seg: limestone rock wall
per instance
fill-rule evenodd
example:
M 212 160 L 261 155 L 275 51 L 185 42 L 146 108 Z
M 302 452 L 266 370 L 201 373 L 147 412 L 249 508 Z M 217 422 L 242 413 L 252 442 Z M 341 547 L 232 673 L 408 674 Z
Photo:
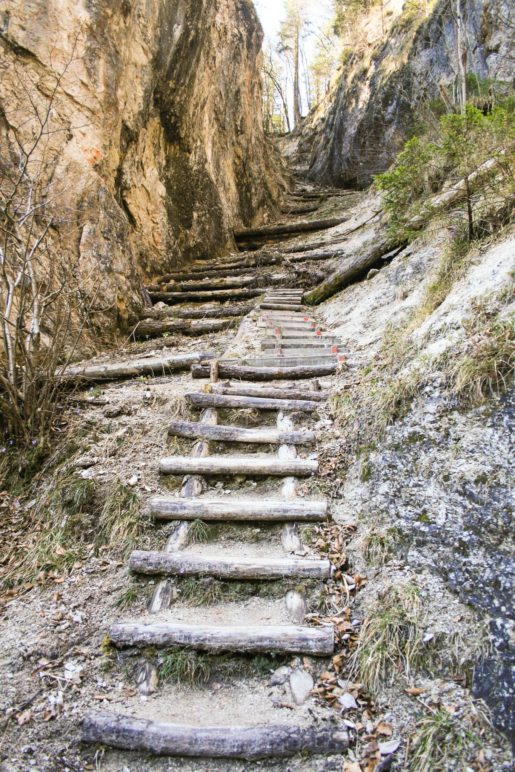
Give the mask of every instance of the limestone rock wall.
M 53 243 L 70 256 L 83 276 L 84 290 L 96 293 L 96 332 L 106 339 L 116 328 L 126 326 L 141 299 L 141 280 L 202 254 L 218 255 L 232 244 L 232 228 L 262 222 L 272 212 L 278 192 L 274 166 L 262 131 L 259 65 L 262 32 L 250 0 L 26 0 L 5 0 L 0 11 L 0 134 L 3 157 L 17 163 L 17 138 L 27 144 L 37 133 L 41 118 L 48 113 L 43 139 L 36 152 L 54 209 Z
M 392 0 L 382 17 L 380 7 L 373 4 L 368 16 L 361 17 L 359 27 L 345 52 L 345 57 L 340 74 L 323 104 L 306 119 L 297 147 L 311 178 L 324 183 L 363 188 L 371 182 L 373 175 L 388 168 L 418 119 L 420 105 L 427 100 L 453 98 L 457 73 L 457 53 L 456 30 L 450 0 L 418 4 Z M 465 38 L 467 45 L 467 71 L 482 78 L 511 82 L 513 62 L 513 6 L 506 0 L 471 0 L 462 4 L 465 14 Z

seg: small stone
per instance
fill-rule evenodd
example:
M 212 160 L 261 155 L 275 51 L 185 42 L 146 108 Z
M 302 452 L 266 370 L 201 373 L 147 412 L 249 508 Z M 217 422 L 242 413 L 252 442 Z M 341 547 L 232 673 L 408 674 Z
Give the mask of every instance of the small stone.
M 351 693 L 347 692 L 337 699 L 344 711 L 355 709 L 358 707 L 355 699 Z
M 133 475 L 128 481 L 128 483 L 127 483 L 129 487 L 134 487 L 137 485 L 139 478 L 137 475 Z
M 95 457 L 82 457 L 77 459 L 75 463 L 75 467 L 81 469 L 87 469 L 93 466 L 99 462 L 99 459 Z
M 104 410 L 104 416 L 108 418 L 114 418 L 119 416 L 123 414 L 123 407 L 118 405 L 119 406 L 113 406 L 109 407 Z
M 294 700 L 297 705 L 301 705 L 305 702 L 314 686 L 314 682 L 310 673 L 303 669 L 296 669 L 291 673 L 289 681 L 292 694 Z
M 307 611 L 307 606 L 305 598 L 299 593 L 293 590 L 288 592 L 285 598 L 286 606 L 290 619 L 295 623 L 299 624 L 303 622 Z
M 288 666 L 280 666 L 272 675 L 270 681 L 270 685 L 275 686 L 282 685 L 287 681 L 290 674 L 291 670 Z
M 371 268 L 367 274 L 366 279 L 369 280 L 371 279 L 379 273 L 379 269 L 375 268 Z

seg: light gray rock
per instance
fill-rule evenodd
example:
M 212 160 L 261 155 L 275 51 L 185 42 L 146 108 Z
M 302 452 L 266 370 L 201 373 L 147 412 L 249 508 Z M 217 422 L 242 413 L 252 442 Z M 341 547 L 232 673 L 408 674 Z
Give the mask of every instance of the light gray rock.
M 307 700 L 314 685 L 314 680 L 310 673 L 303 669 L 296 669 L 291 674 L 289 680 L 290 687 L 294 701 L 297 705 L 301 705 Z

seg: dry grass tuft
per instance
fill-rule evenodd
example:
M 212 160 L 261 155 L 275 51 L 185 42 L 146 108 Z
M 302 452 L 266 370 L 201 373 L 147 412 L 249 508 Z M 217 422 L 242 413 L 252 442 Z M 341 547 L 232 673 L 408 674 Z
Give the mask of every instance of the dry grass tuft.
M 361 629 L 356 650 L 352 659 L 352 671 L 371 692 L 376 692 L 381 686 L 393 681 L 394 677 L 401 673 L 408 677 L 420 663 L 423 650 L 423 637 L 424 613 L 418 587 L 410 583 L 392 587 L 376 601 Z

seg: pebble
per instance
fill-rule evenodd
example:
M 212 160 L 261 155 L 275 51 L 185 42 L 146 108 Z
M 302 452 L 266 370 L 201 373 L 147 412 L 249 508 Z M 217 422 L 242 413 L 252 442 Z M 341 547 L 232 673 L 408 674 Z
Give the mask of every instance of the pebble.
M 357 709 L 357 704 L 355 699 L 351 693 L 347 692 L 337 699 L 344 711 L 353 709 Z
M 272 675 L 270 681 L 270 685 L 275 686 L 284 684 L 288 680 L 291 670 L 288 666 L 280 666 Z
M 303 669 L 296 669 L 291 673 L 289 681 L 292 694 L 294 701 L 297 705 L 303 704 L 309 696 L 314 686 L 314 682 L 310 673 Z

